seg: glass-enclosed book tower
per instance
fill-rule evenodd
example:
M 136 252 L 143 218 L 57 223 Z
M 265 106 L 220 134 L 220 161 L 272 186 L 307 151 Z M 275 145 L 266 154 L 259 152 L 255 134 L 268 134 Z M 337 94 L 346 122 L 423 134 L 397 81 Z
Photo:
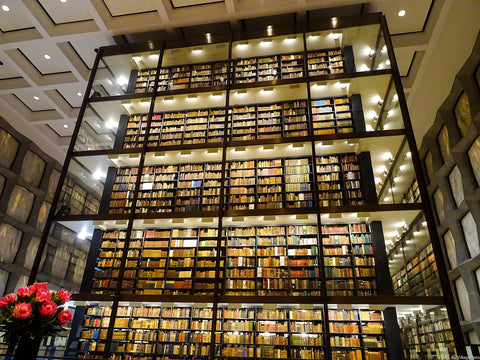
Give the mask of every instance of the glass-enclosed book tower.
M 95 213 L 70 215 L 68 202 L 58 203 L 49 219 L 74 230 L 91 245 L 80 294 L 74 295 L 76 310 L 65 354 L 78 357 L 134 360 L 175 359 L 346 359 L 351 360 L 446 359 L 465 350 L 438 240 L 432 233 L 432 215 L 428 203 L 418 157 L 396 65 L 383 17 L 377 14 L 361 18 L 334 19 L 306 25 L 299 31 L 279 29 L 266 23 L 262 32 L 237 34 L 200 34 L 186 45 L 164 41 L 99 49 L 61 180 L 70 172 L 90 185 L 101 203 Z

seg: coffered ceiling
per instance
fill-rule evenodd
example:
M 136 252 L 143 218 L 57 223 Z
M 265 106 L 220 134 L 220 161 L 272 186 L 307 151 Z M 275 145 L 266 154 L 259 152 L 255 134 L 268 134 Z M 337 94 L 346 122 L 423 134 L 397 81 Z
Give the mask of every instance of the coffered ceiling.
M 145 38 L 134 34 L 181 28 L 183 36 L 199 29 L 196 24 L 226 23 L 234 29 L 256 23 L 247 19 L 284 14 L 296 14 L 285 17 L 285 21 L 301 21 L 305 19 L 318 19 L 340 14 L 358 14 L 368 12 L 384 12 L 391 34 L 416 136 L 419 141 L 433 121 L 438 107 L 448 94 L 455 75 L 469 55 L 480 26 L 480 2 L 476 0 L 373 0 L 368 3 L 352 0 L 130 0 L 0 0 L 0 52 L 0 114 L 19 131 L 31 139 L 50 155 L 63 163 L 65 154 L 96 54 L 94 50 L 98 47 Z M 397 16 L 400 9 L 407 10 L 404 17 Z M 342 9 L 326 10 L 333 7 Z

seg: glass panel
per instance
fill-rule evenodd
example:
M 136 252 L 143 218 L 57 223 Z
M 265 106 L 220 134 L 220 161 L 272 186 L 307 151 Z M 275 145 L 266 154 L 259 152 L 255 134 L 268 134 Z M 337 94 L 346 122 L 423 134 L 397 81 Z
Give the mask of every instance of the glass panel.
M 464 234 L 465 240 L 471 257 L 474 257 L 480 253 L 480 248 L 478 235 L 477 226 L 475 221 L 470 211 L 461 221 L 462 227 Z
M 119 148 L 142 147 L 145 134 L 145 129 L 147 125 L 147 116 L 150 106 L 150 98 L 145 99 L 129 100 L 120 101 L 120 100 L 101 102 L 92 102 L 88 104 L 80 128 L 79 134 L 76 140 L 75 147 L 75 151 L 82 151 Z M 133 141 L 134 146 L 125 146 L 123 142 L 127 139 Z M 134 124 L 129 119 L 135 120 Z
M 450 230 L 444 234 L 443 238 L 445 245 L 450 266 L 451 270 L 457 267 L 457 260 L 456 255 L 455 240 Z
M 380 203 L 413 203 L 421 201 L 420 192 L 413 167 L 410 151 L 406 141 L 399 145 L 401 148 L 397 150 L 390 143 L 385 151 L 378 151 L 376 147 L 371 151 L 372 161 L 375 178 L 376 188 Z M 397 154 L 395 159 L 393 154 Z M 374 161 L 378 164 L 376 167 Z
M 22 186 L 15 185 L 11 193 L 8 204 L 7 210 L 7 214 L 17 220 L 22 222 L 26 222 L 30 214 L 35 199 L 35 195 Z
M 469 294 L 466 286 L 464 282 L 463 278 L 459 277 L 454 282 L 457 294 L 457 299 L 460 306 L 463 318 L 463 320 L 468 321 L 472 320 L 471 319 L 471 312 L 470 307 Z
M 315 76 L 345 72 L 347 73 L 368 71 L 372 70 L 389 69 L 390 65 L 384 39 L 378 24 L 359 27 L 354 27 L 315 32 L 306 33 L 308 64 L 308 72 L 310 76 Z
M 460 131 L 462 136 L 466 136 L 468 130 L 472 123 L 472 119 L 471 117 L 469 99 L 467 93 L 464 91 L 459 98 L 454 110 L 457 123 L 457 125 Z
M 475 178 L 477 181 L 477 185 L 480 184 L 480 137 L 478 137 L 472 145 L 468 151 L 468 155 L 470 160 L 470 162 Z
M 446 308 L 442 306 L 426 306 L 406 305 L 404 306 L 396 306 L 396 313 L 398 317 L 398 322 L 400 326 L 403 351 L 403 357 L 411 359 L 420 359 L 424 358 L 429 359 L 449 359 L 456 357 L 455 345 L 453 341 L 453 335 L 451 330 Z
M 148 136 L 148 148 L 168 146 L 183 145 L 199 147 L 199 144 L 210 144 L 214 143 L 218 147 L 223 141 L 226 115 L 225 110 L 226 93 L 223 91 L 208 93 L 200 93 L 193 95 L 179 95 L 156 98 L 153 117 L 149 135 Z M 124 147 L 132 147 L 132 139 L 126 139 Z M 134 129 L 137 125 L 130 120 L 129 125 L 129 129 Z
M 459 169 L 456 165 L 449 176 L 449 180 L 452 193 L 457 207 L 461 204 L 464 199 L 464 194 L 463 190 L 462 177 Z
M 34 186 L 38 186 L 43 176 L 44 171 L 46 163 L 41 157 L 31 151 L 27 151 L 23 160 L 21 171 L 19 176 L 28 183 Z
M 446 126 L 444 125 L 438 135 L 437 140 L 439 145 L 443 160 L 445 161 L 448 156 L 450 153 L 450 147 L 448 131 Z
M 262 39 L 251 39 L 247 41 L 232 42 L 233 76 L 233 83 L 238 84 L 253 83 L 259 81 L 269 81 L 281 79 L 287 79 L 300 78 L 305 76 L 304 62 L 303 57 L 303 37 L 300 33 L 287 36 L 270 37 Z
M 159 75 L 158 91 L 176 90 L 183 89 L 195 89 L 216 86 L 226 85 L 228 76 L 227 72 L 228 68 L 227 64 L 229 48 L 228 43 L 216 43 L 218 44 L 205 45 L 194 47 L 177 48 L 165 50 Z
M 0 128 L 0 147 L 2 150 L 2 155 L 0 158 L 0 165 L 1 165 L 7 168 L 11 167 L 15 159 L 19 146 L 19 142 L 10 134 L 4 130 Z
M 440 189 L 436 189 L 438 190 L 435 192 L 433 197 L 436 211 L 439 223 L 443 223 L 445 214 L 444 211 L 444 202 L 443 195 Z
M 427 152 L 424 159 L 424 164 L 426 171 L 427 177 L 430 183 L 435 177 L 435 173 L 433 167 L 433 156 L 431 152 L 429 151 L 427 151 Z
M 160 53 L 158 49 L 152 51 L 133 54 L 126 54 L 103 57 L 100 61 L 96 72 L 92 89 L 93 93 L 93 97 L 100 97 L 149 92 L 154 91 L 154 83 L 158 61 Z
M 93 214 L 104 213 L 115 213 L 119 214 L 128 212 L 131 205 L 129 202 L 132 197 L 138 168 L 139 154 L 127 154 L 123 155 L 104 155 L 96 156 L 74 157 L 70 163 L 66 178 L 62 186 L 62 191 L 59 200 L 57 212 L 57 216 L 68 215 Z

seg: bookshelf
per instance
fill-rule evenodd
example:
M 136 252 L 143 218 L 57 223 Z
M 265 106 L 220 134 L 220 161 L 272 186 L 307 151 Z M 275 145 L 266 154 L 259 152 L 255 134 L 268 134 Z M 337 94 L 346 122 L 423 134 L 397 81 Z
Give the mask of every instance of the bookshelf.
M 399 321 L 403 336 L 406 338 L 407 346 L 404 351 L 405 355 L 413 359 L 420 359 L 424 357 L 435 359 L 446 359 L 453 355 L 455 348 L 450 323 L 447 316 L 445 308 L 435 307 L 423 312 L 418 311 L 412 314 L 408 314 Z
M 163 50 L 154 72 L 140 70 L 141 81 L 132 73 L 129 89 L 154 78 L 153 86 L 137 86 L 143 94 L 88 100 L 95 103 L 124 102 L 115 146 L 102 153 L 107 174 L 100 213 L 87 219 L 95 230 L 90 259 L 92 280 L 82 288 L 82 299 L 115 299 L 104 357 L 140 359 L 338 359 L 361 360 L 400 359 L 396 350 L 401 342 L 395 329 L 397 301 L 393 294 L 385 246 L 427 206 L 420 202 L 378 203 L 375 181 L 393 166 L 391 161 L 412 136 L 410 126 L 398 126 L 400 114 L 405 114 L 404 96 L 388 102 L 396 112 L 393 128 L 376 128 L 373 112 L 379 113 L 379 97 L 397 92 L 398 78 L 390 68 L 352 74 L 357 66 L 374 64 L 362 51 L 366 43 L 382 58 L 384 41 L 379 23 L 368 25 L 369 41 L 351 44 L 363 32 L 346 28 L 339 39 L 322 29 L 286 39 L 282 34 L 263 39 L 233 40 L 216 53 L 216 44 Z M 156 313 L 154 319 L 134 309 L 142 306 Z M 99 156 L 99 152 L 80 151 L 72 156 Z M 411 305 L 428 301 L 405 297 L 402 301 Z M 417 156 L 399 159 L 411 168 Z M 87 358 L 90 346 L 79 347 Z M 435 296 L 429 301 L 441 303 L 443 298 Z M 83 344 L 92 343 L 88 333 Z M 385 317 L 386 307 L 393 316 Z M 146 111 L 146 97 L 151 107 Z
M 322 239 L 324 259 L 324 268 L 326 280 L 327 295 L 334 296 L 351 296 L 356 295 L 365 296 L 376 295 L 376 275 L 374 250 L 372 244 L 371 232 L 366 224 L 341 224 L 337 225 L 322 225 Z
M 441 290 L 439 286 L 439 279 L 438 270 L 433 251 L 432 243 L 428 245 L 419 251 L 414 257 L 409 260 L 401 270 L 393 275 L 392 278 L 395 294 L 399 295 L 416 296 L 422 295 L 433 296 L 441 295 Z

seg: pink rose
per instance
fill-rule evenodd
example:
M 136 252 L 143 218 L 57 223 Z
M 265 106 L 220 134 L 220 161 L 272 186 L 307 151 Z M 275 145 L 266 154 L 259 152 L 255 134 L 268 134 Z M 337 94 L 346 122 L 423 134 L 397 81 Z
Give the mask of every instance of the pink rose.
M 31 307 L 29 303 L 20 303 L 16 304 L 13 310 L 12 315 L 14 318 L 21 320 L 25 319 L 31 316 L 32 315 L 32 311 Z
M 56 309 L 57 311 L 57 306 L 54 302 L 50 301 L 46 301 L 40 305 L 39 310 L 40 315 L 46 317 L 50 316 L 55 313 Z
M 63 310 L 59 312 L 58 317 L 58 322 L 61 326 L 62 325 L 66 323 L 71 320 L 72 316 L 72 313 L 68 310 Z
M 40 302 L 49 301 L 51 297 L 51 293 L 49 291 L 45 290 L 37 290 L 36 295 L 36 299 L 35 297 L 36 302 Z
M 71 293 L 64 289 L 60 289 L 57 294 L 57 298 L 61 301 L 60 304 L 64 304 L 65 303 L 71 299 Z
M 14 303 L 17 299 L 17 295 L 12 293 L 5 296 L 1 299 L 0 300 L 0 307 L 7 306 L 8 306 L 9 303 Z

